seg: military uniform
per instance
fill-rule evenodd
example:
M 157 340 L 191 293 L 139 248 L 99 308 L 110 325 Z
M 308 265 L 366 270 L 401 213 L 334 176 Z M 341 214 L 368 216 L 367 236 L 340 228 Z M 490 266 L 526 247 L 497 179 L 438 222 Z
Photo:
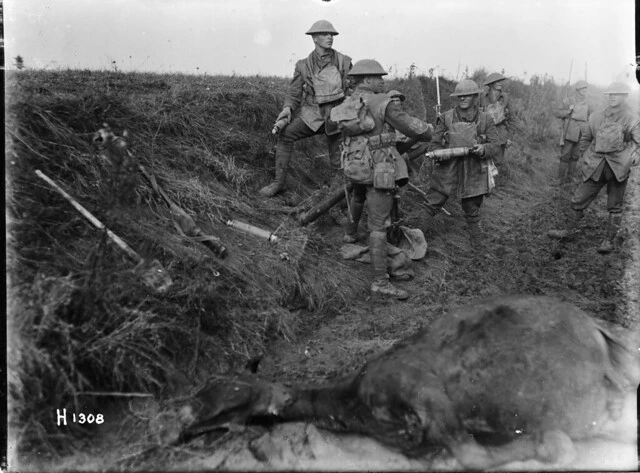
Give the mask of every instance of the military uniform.
M 508 94 L 501 91 L 497 94 L 493 94 L 491 89 L 480 96 L 480 110 L 488 114 L 495 124 L 499 147 L 494 158 L 499 164 L 503 160 L 509 136 L 509 126 L 510 112 L 509 108 L 510 102 L 510 98 Z
M 479 95 L 479 106 L 480 110 L 488 114 L 495 124 L 498 137 L 498 143 L 500 146 L 494 158 L 496 162 L 501 163 L 504 157 L 510 133 L 509 129 L 510 113 L 510 95 L 500 90 L 496 90 L 491 87 L 486 91 Z M 493 73 L 489 75 L 484 83 L 485 86 L 506 80 L 501 74 Z
M 637 117 L 633 116 L 628 109 L 612 110 L 608 106 L 605 110 L 594 113 L 590 118 L 579 143 L 580 152 L 583 156 L 582 171 L 583 182 L 579 185 L 574 194 L 571 205 L 574 210 L 584 210 L 595 199 L 602 187 L 606 185 L 608 197 L 607 207 L 609 212 L 613 214 L 621 214 L 624 195 L 631 167 L 634 161 L 632 155 L 640 144 L 640 125 Z
M 322 133 L 326 134 L 331 166 L 337 173 L 340 167 L 339 132 L 336 126 L 329 123 L 329 116 L 332 108 L 343 100 L 348 90 L 348 73 L 351 68 L 351 58 L 330 48 L 321 55 L 316 48 L 307 58 L 296 61 L 293 78 L 288 88 L 283 105 L 283 111 L 277 119 L 285 118 L 284 110 L 289 109 L 291 113 L 289 117 L 290 123 L 282 129 L 276 149 L 276 180 L 259 191 L 262 195 L 270 197 L 284 190 L 287 170 L 291 159 L 296 141 Z M 337 35 L 330 23 L 320 19 L 306 34 L 312 34 L 326 32 Z
M 391 225 L 390 217 L 396 184 L 405 185 L 408 181 L 407 168 L 403 158 L 396 149 L 396 130 L 411 138 L 428 141 L 432 134 L 432 126 L 408 115 L 387 94 L 377 93 L 365 84 L 358 84 L 348 101 L 365 104 L 369 117 L 374 121 L 368 131 L 355 133 L 343 131 L 342 140 L 343 165 L 345 176 L 353 182 L 352 195 L 350 203 L 352 220 L 345 228 L 345 242 L 356 242 L 358 224 L 366 201 L 368 210 L 369 245 L 373 269 L 372 292 L 377 292 L 402 299 L 408 296 L 405 291 L 398 290 L 388 283 L 387 266 L 387 250 L 386 229 Z M 352 180 L 353 175 L 347 172 L 347 162 L 353 155 L 362 156 L 370 156 L 371 163 L 370 180 Z M 387 74 L 375 60 L 361 60 L 353 66 L 352 75 L 365 75 L 381 76 Z M 375 169 L 379 163 L 389 164 L 389 174 L 393 180 L 380 187 Z M 338 116 L 336 112 L 332 117 Z
M 637 165 L 640 160 L 640 120 L 622 103 L 616 106 L 610 105 L 603 110 L 591 114 L 587 125 L 583 127 L 579 144 L 579 153 L 582 157 L 582 181 L 574 192 L 571 202 L 573 213 L 570 218 L 568 228 L 564 230 L 549 230 L 548 235 L 553 238 L 565 238 L 576 229 L 585 209 L 590 205 L 606 184 L 607 190 L 607 208 L 609 215 L 607 234 L 598 251 L 602 253 L 608 253 L 613 250 L 613 240 L 620 224 L 624 196 L 631 167 Z M 630 92 L 628 86 L 621 83 L 612 83 L 604 94 L 626 95 Z
M 436 149 L 443 148 L 442 141 L 446 141 L 446 147 L 470 147 L 479 143 L 484 144 L 485 152 L 483 156 L 470 155 L 435 164 L 431 179 L 431 185 L 426 198 L 427 202 L 431 208 L 429 212 L 432 216 L 441 209 L 451 195 L 456 194 L 461 198 L 461 205 L 465 215 L 465 220 L 469 226 L 477 226 L 480 221 L 480 209 L 485 195 L 490 193 L 491 189 L 490 182 L 491 177 L 489 163 L 495 155 L 499 155 L 500 149 L 499 139 L 495 124 L 489 115 L 474 107 L 464 113 L 456 107 L 444 113 L 442 118 L 436 125 L 433 137 L 431 141 L 432 147 Z
M 571 182 L 574 175 L 577 163 L 581 155 L 578 144 L 580 141 L 581 136 L 587 125 L 589 117 L 593 111 L 592 107 L 588 102 L 586 97 L 575 96 L 563 100 L 563 107 L 555 113 L 557 117 L 569 121 L 566 125 L 566 130 L 560 154 L 560 163 L 558 173 L 558 179 L 562 182 Z M 577 90 L 586 89 L 588 85 L 585 81 L 579 81 L 574 88 Z M 565 126 L 564 120 L 562 125 Z

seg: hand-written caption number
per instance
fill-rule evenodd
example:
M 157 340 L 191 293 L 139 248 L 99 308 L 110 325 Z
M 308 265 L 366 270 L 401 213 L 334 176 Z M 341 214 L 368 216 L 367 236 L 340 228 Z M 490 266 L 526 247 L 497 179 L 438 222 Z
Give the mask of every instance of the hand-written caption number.
M 56 409 L 57 415 L 57 425 L 67 425 L 67 421 L 80 424 L 100 424 L 104 423 L 104 418 L 103 414 L 90 414 L 78 413 L 80 414 L 72 413 L 68 416 L 67 415 L 66 408 L 63 408 L 61 413 L 60 409 Z

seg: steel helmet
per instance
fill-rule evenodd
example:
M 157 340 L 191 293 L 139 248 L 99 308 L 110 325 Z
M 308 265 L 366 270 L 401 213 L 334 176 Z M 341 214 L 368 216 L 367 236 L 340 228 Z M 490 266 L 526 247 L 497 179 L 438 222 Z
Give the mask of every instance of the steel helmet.
M 607 88 L 604 92 L 604 94 L 629 94 L 631 90 L 629 86 L 626 84 L 622 82 L 612 82 Z
M 588 83 L 584 80 L 579 80 L 575 83 L 574 88 L 576 90 L 578 90 L 583 89 L 588 87 Z
M 404 102 L 406 100 L 406 96 L 399 91 L 395 90 L 391 90 L 386 94 L 390 97 L 388 98 L 397 98 L 402 102 Z
M 474 80 L 466 79 L 459 82 L 456 86 L 454 92 L 449 95 L 453 97 L 457 96 L 472 95 L 481 93 L 483 91 L 479 87 Z
M 310 35 L 318 33 L 330 33 L 334 35 L 338 35 L 338 33 L 330 22 L 326 20 L 319 20 L 315 22 L 305 34 Z
M 363 59 L 356 62 L 348 74 L 350 76 L 365 76 L 369 75 L 380 76 L 386 75 L 388 74 L 384 69 L 379 62 L 373 59 Z
M 485 86 L 500 81 L 508 79 L 501 74 L 493 72 L 486 79 L 484 83 Z

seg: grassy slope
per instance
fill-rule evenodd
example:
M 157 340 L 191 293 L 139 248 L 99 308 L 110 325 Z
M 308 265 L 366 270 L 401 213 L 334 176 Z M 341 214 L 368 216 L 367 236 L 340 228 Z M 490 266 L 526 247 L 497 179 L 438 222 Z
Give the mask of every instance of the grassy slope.
M 165 76 L 79 71 L 51 73 L 24 71 L 11 78 L 8 129 L 11 146 L 7 153 L 11 330 L 14 334 L 10 355 L 14 417 L 23 446 L 53 451 L 64 445 L 55 435 L 52 404 L 89 410 L 105 406 L 105 399 L 80 395 L 82 391 L 145 391 L 168 397 L 208 375 L 267 351 L 266 373 L 277 377 L 315 379 L 345 370 L 460 303 L 485 295 L 511 292 L 554 293 L 574 301 L 603 318 L 630 325 L 623 292 L 614 282 L 624 269 L 623 259 L 593 260 L 592 255 L 547 242 L 543 231 L 559 222 L 569 194 L 552 194 L 547 182 L 556 167 L 554 152 L 544 144 L 557 139 L 549 103 L 559 92 L 554 83 L 512 84 L 518 94 L 517 128 L 509 161 L 501 168 L 500 191 L 486 202 L 486 227 L 493 236 L 490 250 L 498 256 L 489 263 L 475 260 L 466 240 L 458 203 L 447 204 L 454 216 L 425 222 L 418 195 L 405 189 L 402 204 L 410 225 L 424 229 L 431 247 L 428 259 L 418 264 L 417 280 L 409 284 L 414 297 L 400 308 L 373 305 L 366 299 L 367 265 L 345 264 L 339 258 L 340 234 L 325 218 L 306 230 L 287 217 L 287 203 L 318 199 L 317 190 L 331 178 L 324 171 L 327 158 L 320 137 L 295 145 L 298 152 L 287 195 L 269 202 L 256 197 L 256 190 L 272 177 L 274 141 L 268 131 L 281 106 L 286 80 L 280 78 Z M 179 235 L 172 224 L 170 213 L 141 178 L 132 200 L 116 207 L 107 164 L 99 159 L 90 137 L 106 121 L 118 132 L 126 128 L 132 133 L 134 154 L 205 231 L 221 238 L 231 255 L 222 261 L 200 244 Z M 43 170 L 145 257 L 158 258 L 171 274 L 176 284 L 166 295 L 151 294 L 134 275 L 129 261 L 32 172 Z M 429 119 L 434 110 L 435 82 L 432 78 L 400 79 L 388 85 L 406 93 L 409 113 Z M 231 217 L 269 229 L 278 228 L 284 242 L 276 247 L 223 225 Z M 601 234 L 602 201 L 586 222 Z M 454 84 L 445 79 L 440 82 L 444 111 Z M 413 182 L 424 186 L 429 180 L 429 166 L 423 166 Z M 300 261 L 285 255 L 296 255 L 304 238 L 310 238 Z M 307 345 L 319 355 L 311 365 L 303 354 Z M 583 277 L 566 281 L 578 266 Z M 584 237 L 580 244 L 594 246 L 593 237 Z

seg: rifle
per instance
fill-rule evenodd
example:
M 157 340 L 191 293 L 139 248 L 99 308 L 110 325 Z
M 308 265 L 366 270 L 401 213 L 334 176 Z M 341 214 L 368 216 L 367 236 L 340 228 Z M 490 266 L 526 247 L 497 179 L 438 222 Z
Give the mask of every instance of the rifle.
M 435 107 L 436 115 L 436 124 L 441 115 L 441 102 L 440 95 L 439 80 L 438 71 L 436 67 L 435 74 L 436 83 L 437 95 L 437 103 Z
M 572 115 L 573 111 L 573 107 L 570 107 L 570 112 L 569 116 L 564 119 L 563 120 L 562 132 L 559 144 L 562 148 L 565 142 L 565 138 Z M 570 81 L 572 70 L 573 62 L 573 58 L 572 58 L 570 66 L 569 76 L 567 85 L 567 89 L 565 91 L 565 102 L 567 99 L 570 86 Z

